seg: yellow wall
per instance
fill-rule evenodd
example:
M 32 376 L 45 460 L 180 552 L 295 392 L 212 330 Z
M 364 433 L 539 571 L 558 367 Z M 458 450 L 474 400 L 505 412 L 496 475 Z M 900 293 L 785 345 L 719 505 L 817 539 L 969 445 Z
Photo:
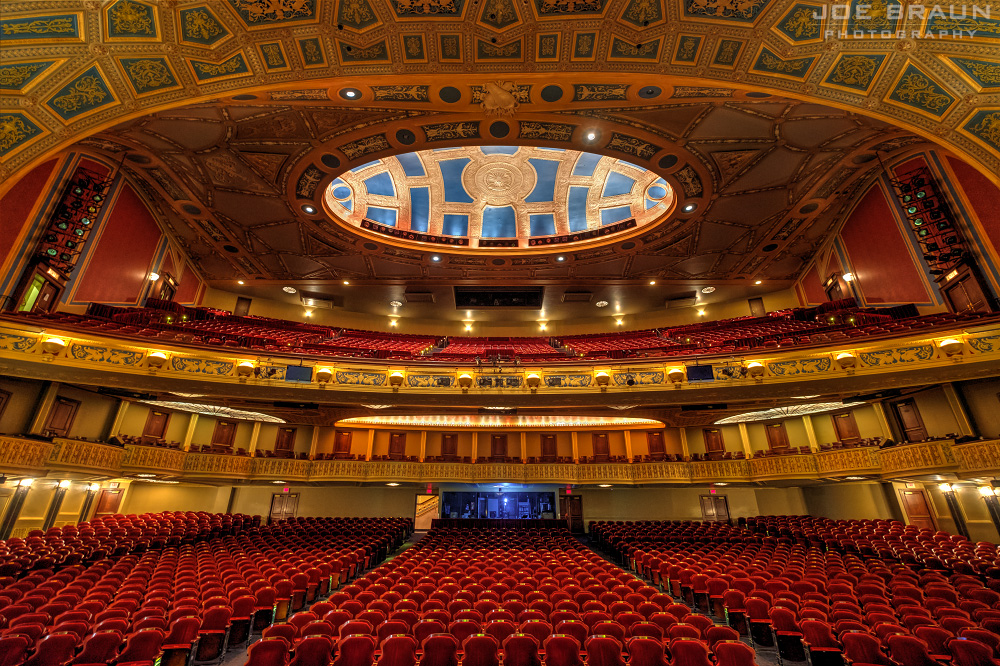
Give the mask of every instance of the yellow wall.
M 68 434 L 72 438 L 83 438 L 91 440 L 101 440 L 106 438 L 110 426 L 118 408 L 118 400 L 89 391 L 65 385 L 61 385 L 58 390 L 57 396 L 79 401 L 81 404 L 76 414 Z
M 969 414 L 978 435 L 989 437 L 1000 437 L 1000 379 L 989 379 L 965 382 L 956 387 L 965 400 Z
M 844 482 L 805 487 L 802 489 L 807 514 L 835 519 L 860 519 L 889 518 L 893 515 L 880 484 L 875 482 Z
M 0 377 L 0 389 L 11 394 L 3 413 L 0 417 L 0 434 L 26 434 L 32 418 L 41 393 L 43 384 L 41 382 L 21 380 L 11 377 Z
M 583 496 L 584 520 L 698 520 L 702 519 L 699 496 L 711 494 L 708 487 L 676 488 L 648 487 L 650 488 L 573 489 L 573 493 Z M 732 518 L 774 513 L 795 514 L 804 513 L 802 490 L 798 488 L 776 488 L 764 489 L 727 487 L 717 489 L 717 496 L 726 496 Z
M 226 512 L 231 486 L 199 486 L 184 484 L 155 484 L 135 481 L 130 486 L 123 500 L 120 512 L 140 514 L 149 512 L 174 511 L 191 511 Z
M 912 395 L 923 421 L 929 437 L 938 437 L 960 433 L 960 428 L 946 396 L 940 387 L 935 387 Z

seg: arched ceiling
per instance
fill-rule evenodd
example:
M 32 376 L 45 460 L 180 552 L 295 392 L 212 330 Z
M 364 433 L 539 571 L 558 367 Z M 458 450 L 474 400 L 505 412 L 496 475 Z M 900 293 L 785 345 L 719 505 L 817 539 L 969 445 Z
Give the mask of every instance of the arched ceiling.
M 0 179 L 97 130 L 149 112 L 224 95 L 263 90 L 326 99 L 345 85 L 377 85 L 385 77 L 384 95 L 398 95 L 430 110 L 448 106 L 441 98 L 424 96 L 428 85 L 445 84 L 466 73 L 478 77 L 477 116 L 519 113 L 529 74 L 613 73 L 613 86 L 601 88 L 582 75 L 573 84 L 573 103 L 582 111 L 590 100 L 643 86 L 763 90 L 843 108 L 854 108 L 938 141 L 976 164 L 995 181 L 1000 180 L 1000 3 L 994 0 L 965 3 L 966 15 L 931 11 L 935 4 L 905 5 L 899 0 L 851 0 L 865 9 L 861 14 L 841 11 L 842 6 L 807 0 L 145 0 L 4 0 L 0 31 L 4 44 L 0 76 Z

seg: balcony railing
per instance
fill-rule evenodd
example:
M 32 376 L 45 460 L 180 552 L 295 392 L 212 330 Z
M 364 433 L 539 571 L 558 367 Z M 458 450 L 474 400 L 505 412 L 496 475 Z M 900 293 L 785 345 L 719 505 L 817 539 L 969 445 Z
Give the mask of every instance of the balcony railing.
M 902 445 L 882 450 L 867 447 L 794 455 L 760 456 L 754 458 L 711 461 L 577 464 L 557 463 L 548 464 L 325 460 L 282 459 L 198 453 L 135 444 L 120 448 L 101 443 L 57 438 L 51 442 L 21 437 L 0 437 L 0 472 L 35 477 L 71 472 L 106 478 L 147 474 L 179 480 L 250 481 L 282 481 L 290 483 L 387 482 L 519 483 L 598 484 L 636 485 L 664 483 L 693 484 L 779 480 L 812 480 L 861 476 L 889 479 L 921 475 L 954 473 L 962 477 L 1000 474 L 1000 439 L 974 441 L 956 445 L 952 439 Z

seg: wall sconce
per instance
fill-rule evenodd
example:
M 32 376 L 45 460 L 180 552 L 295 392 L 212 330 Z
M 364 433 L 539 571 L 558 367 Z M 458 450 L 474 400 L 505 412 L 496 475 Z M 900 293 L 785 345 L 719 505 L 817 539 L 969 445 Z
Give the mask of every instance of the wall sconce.
M 19 481 L 18 485 L 22 487 L 30 487 L 33 483 L 34 479 L 32 478 L 24 478 Z
M 851 352 L 842 352 L 835 357 L 836 360 L 841 369 L 851 371 L 857 366 L 857 359 Z
M 253 362 L 247 361 L 242 361 L 237 366 L 236 370 L 241 382 L 253 374 L 254 368 Z
M 963 354 L 964 350 L 964 344 L 959 340 L 953 338 L 949 338 L 938 343 L 938 347 L 949 357 L 957 356 Z
M 91 492 L 95 492 L 99 490 L 100 490 L 100 484 L 96 483 L 93 483 L 88 486 L 88 490 Z
M 66 343 L 63 339 L 55 337 L 45 339 L 42 343 L 42 349 L 44 354 L 49 354 L 53 356 L 57 356 L 66 348 Z
M 539 326 L 540 331 L 546 331 L 547 329 L 547 322 L 545 321 L 540 321 L 538 322 Z
M 761 381 L 765 373 L 765 367 L 761 362 L 753 361 L 746 365 L 748 374 L 756 381 Z
M 540 376 L 536 373 L 531 373 L 526 376 L 526 384 L 532 393 L 536 391 L 540 385 Z
M 984 500 L 993 523 L 996 528 L 1000 531 L 1000 498 L 997 497 L 996 492 L 997 489 L 992 486 L 980 486 L 978 490 Z
M 400 371 L 392 371 L 389 376 L 389 383 L 393 390 L 398 390 L 399 387 L 403 385 L 404 379 L 404 374 Z
M 608 372 L 604 371 L 598 371 L 595 375 L 595 380 L 596 384 L 601 387 L 602 392 L 606 390 L 610 383 L 610 376 Z
M 954 523 L 955 521 L 956 531 L 967 539 L 971 537 L 957 497 L 958 488 L 954 485 L 949 483 L 941 483 L 938 487 L 943 495 Z
M 67 480 L 60 480 L 58 484 L 58 488 L 64 489 L 68 488 L 71 484 L 71 481 Z
M 333 373 L 331 369 L 326 367 L 318 368 L 315 375 L 316 381 L 322 385 L 329 383 L 332 379 Z
M 980 494 L 984 497 L 990 497 L 995 496 L 995 489 L 990 486 L 980 486 L 978 489 Z
M 147 358 L 147 365 L 153 370 L 160 369 L 165 364 L 167 357 L 165 353 L 158 351 L 148 353 Z
M 463 392 L 467 392 L 471 387 L 473 383 L 473 378 L 471 374 L 467 373 L 461 373 L 458 378 L 458 384 Z
M 154 282 L 158 280 L 159 280 L 160 276 L 157 272 L 151 272 L 148 277 L 150 281 Z
M 947 483 L 941 483 L 938 487 L 942 492 L 946 493 L 953 492 L 953 487 L 951 484 Z
M 678 387 L 684 381 L 686 377 L 686 371 L 682 368 L 673 368 L 668 371 L 667 375 L 669 380 Z
M 848 283 L 853 282 L 855 279 L 854 273 L 848 272 L 842 275 L 843 280 Z

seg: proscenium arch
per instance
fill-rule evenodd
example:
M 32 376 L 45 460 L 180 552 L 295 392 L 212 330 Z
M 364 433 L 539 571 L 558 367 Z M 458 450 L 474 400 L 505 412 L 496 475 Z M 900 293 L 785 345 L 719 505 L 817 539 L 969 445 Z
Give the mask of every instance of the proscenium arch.
M 727 89 L 742 92 L 762 93 L 835 108 L 882 121 L 922 137 L 931 143 L 945 148 L 980 171 L 987 178 L 1000 187 L 1000 154 L 982 150 L 976 143 L 941 124 L 936 124 L 937 132 L 899 115 L 879 110 L 895 108 L 885 104 L 876 104 L 874 108 L 860 108 L 856 105 L 818 95 L 809 85 L 790 89 L 711 76 L 689 77 L 638 71 L 633 73 L 630 85 L 636 90 L 651 85 L 661 88 L 664 95 L 675 86 L 723 86 Z M 63 128 L 59 133 L 42 139 L 0 161 L 0 197 L 17 182 L 16 173 L 24 173 L 80 140 L 126 121 L 173 109 L 245 95 L 301 90 L 303 81 L 278 85 L 244 84 L 238 79 L 217 85 L 227 89 L 214 93 L 174 99 L 137 110 L 134 103 L 116 106 L 117 115 L 100 114 L 101 120 L 91 125 L 82 122 Z M 478 74 L 428 74 L 420 79 L 420 83 L 438 87 L 483 85 L 499 78 L 513 78 L 520 82 L 555 84 L 571 89 L 574 83 L 622 82 L 622 74 L 567 72 L 536 73 L 485 72 Z M 338 96 L 338 91 L 344 88 L 368 89 L 372 86 L 411 85 L 416 82 L 413 76 L 384 75 L 334 77 L 307 81 L 313 89 L 328 88 L 328 101 L 339 106 L 353 103 L 365 107 L 372 102 L 363 96 L 355 103 Z M 555 103 L 545 103 L 544 112 L 575 114 L 566 117 L 587 118 L 586 111 L 603 108 L 599 106 L 575 104 L 565 98 Z M 394 102 L 391 107 L 462 113 L 461 109 L 439 102 L 431 106 Z M 477 105 L 466 104 L 463 113 L 481 120 L 490 119 Z M 520 105 L 511 119 L 530 118 L 532 102 Z M 29 114 L 34 102 L 25 98 Z M 589 146 L 589 150 L 600 153 L 600 146 Z M 9 98 L 18 101 L 17 94 Z M 654 104 L 656 100 L 642 100 Z M 977 101 L 985 96 L 974 96 Z

